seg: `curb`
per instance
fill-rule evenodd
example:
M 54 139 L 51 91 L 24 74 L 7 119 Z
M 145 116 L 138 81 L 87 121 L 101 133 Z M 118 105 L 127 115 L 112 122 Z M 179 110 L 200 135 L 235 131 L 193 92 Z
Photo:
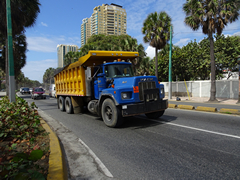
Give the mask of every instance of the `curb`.
M 198 106 L 195 108 L 194 106 L 188 105 L 182 105 L 172 104 L 168 104 L 168 108 L 175 108 L 179 109 L 194 110 L 199 111 L 212 112 L 216 112 L 228 114 L 233 114 L 240 115 L 240 110 L 234 109 L 230 109 L 222 108 L 218 111 L 216 107 L 208 107 Z
M 219 112 L 222 113 L 232 114 L 236 114 L 240 115 L 240 111 L 236 109 L 231 109 L 221 108 Z
M 177 106 L 180 110 L 181 109 L 193 110 L 194 108 L 194 106 L 188 105 L 179 105 Z
M 49 180 L 53 179 L 54 180 L 56 179 L 61 180 L 67 180 L 67 172 L 63 162 L 63 157 L 60 145 L 58 138 L 55 133 L 54 133 L 46 122 L 41 118 L 41 120 L 40 121 L 44 129 L 48 132 L 49 132 L 50 146 L 49 166 L 48 170 L 48 174 L 47 179 Z
M 207 107 L 199 106 L 195 109 L 198 111 L 203 111 L 212 112 L 216 112 L 217 110 L 217 108 L 213 107 Z

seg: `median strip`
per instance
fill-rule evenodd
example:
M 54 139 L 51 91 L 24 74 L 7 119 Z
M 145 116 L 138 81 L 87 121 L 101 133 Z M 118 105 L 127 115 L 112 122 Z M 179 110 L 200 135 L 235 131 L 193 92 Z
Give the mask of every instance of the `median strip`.
M 217 108 L 213 107 L 207 107 L 199 106 L 195 109 L 198 111 L 203 111 L 212 112 L 216 112 L 217 110 Z
M 221 113 L 232 114 L 236 114 L 240 115 L 240 111 L 236 109 L 233 109 L 221 108 L 219 112 Z
M 194 108 L 194 106 L 188 105 L 179 105 L 177 106 L 180 110 L 181 109 L 193 110 Z
M 178 106 L 175 104 L 168 104 L 168 107 L 171 108 L 176 108 Z

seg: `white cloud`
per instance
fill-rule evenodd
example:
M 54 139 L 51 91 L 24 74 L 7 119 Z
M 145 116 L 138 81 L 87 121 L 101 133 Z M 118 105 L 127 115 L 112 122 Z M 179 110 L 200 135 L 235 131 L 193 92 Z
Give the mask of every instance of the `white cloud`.
M 70 37 L 60 36 L 56 37 L 50 36 L 47 36 L 43 37 L 27 37 L 28 49 L 28 50 L 40 52 L 57 52 L 57 45 L 60 44 L 76 45 L 80 44 L 80 38 L 78 37 Z
M 186 39 L 180 39 L 177 43 L 173 44 L 177 46 L 182 46 L 187 44 L 191 39 L 189 38 L 184 38 Z
M 22 68 L 22 72 L 23 72 L 25 77 L 27 77 L 32 80 L 37 80 L 42 83 L 43 79 L 43 76 L 46 70 L 47 69 L 51 67 L 53 68 L 57 68 L 57 60 L 55 59 L 45 59 L 47 60 L 33 61 L 27 62 L 27 64 Z
M 150 46 L 148 46 L 145 52 L 147 53 L 147 56 L 151 58 L 151 59 L 155 57 L 155 48 L 154 48 Z
M 232 35 L 234 36 L 240 36 L 240 32 L 237 32 Z
M 27 37 L 28 49 L 33 51 L 44 52 L 56 52 L 57 42 L 56 42 L 53 40 L 43 37 Z
M 47 27 L 49 26 L 45 23 L 41 22 L 41 25 Z

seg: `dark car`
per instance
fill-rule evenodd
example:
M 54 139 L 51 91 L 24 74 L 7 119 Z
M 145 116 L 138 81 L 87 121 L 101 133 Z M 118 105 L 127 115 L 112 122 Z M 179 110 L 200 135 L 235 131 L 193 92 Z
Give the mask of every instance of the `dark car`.
M 46 99 L 46 97 L 45 92 L 43 88 L 33 88 L 31 98 L 34 99 L 40 98 L 41 99 Z
M 27 87 L 23 87 L 21 88 L 20 89 L 20 93 L 23 94 L 30 94 L 30 89 Z

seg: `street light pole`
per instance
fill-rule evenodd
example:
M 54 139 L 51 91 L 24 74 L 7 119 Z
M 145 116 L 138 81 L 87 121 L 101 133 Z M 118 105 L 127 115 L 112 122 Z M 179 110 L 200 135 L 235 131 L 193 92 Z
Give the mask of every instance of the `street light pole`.
M 8 44 L 8 56 L 9 74 L 9 94 L 10 102 L 14 102 L 16 101 L 15 92 L 15 83 L 14 66 L 13 50 L 12 33 L 12 26 L 11 13 L 11 9 L 10 0 L 6 0 L 6 8 L 7 26 Z
M 169 86 L 168 90 L 169 88 L 168 92 L 169 90 L 168 95 L 168 100 L 172 99 L 172 26 L 170 26 L 170 42 L 169 57 Z
M 240 104 L 240 55 L 239 55 L 237 60 L 239 72 L 239 91 L 238 100 L 237 104 Z

